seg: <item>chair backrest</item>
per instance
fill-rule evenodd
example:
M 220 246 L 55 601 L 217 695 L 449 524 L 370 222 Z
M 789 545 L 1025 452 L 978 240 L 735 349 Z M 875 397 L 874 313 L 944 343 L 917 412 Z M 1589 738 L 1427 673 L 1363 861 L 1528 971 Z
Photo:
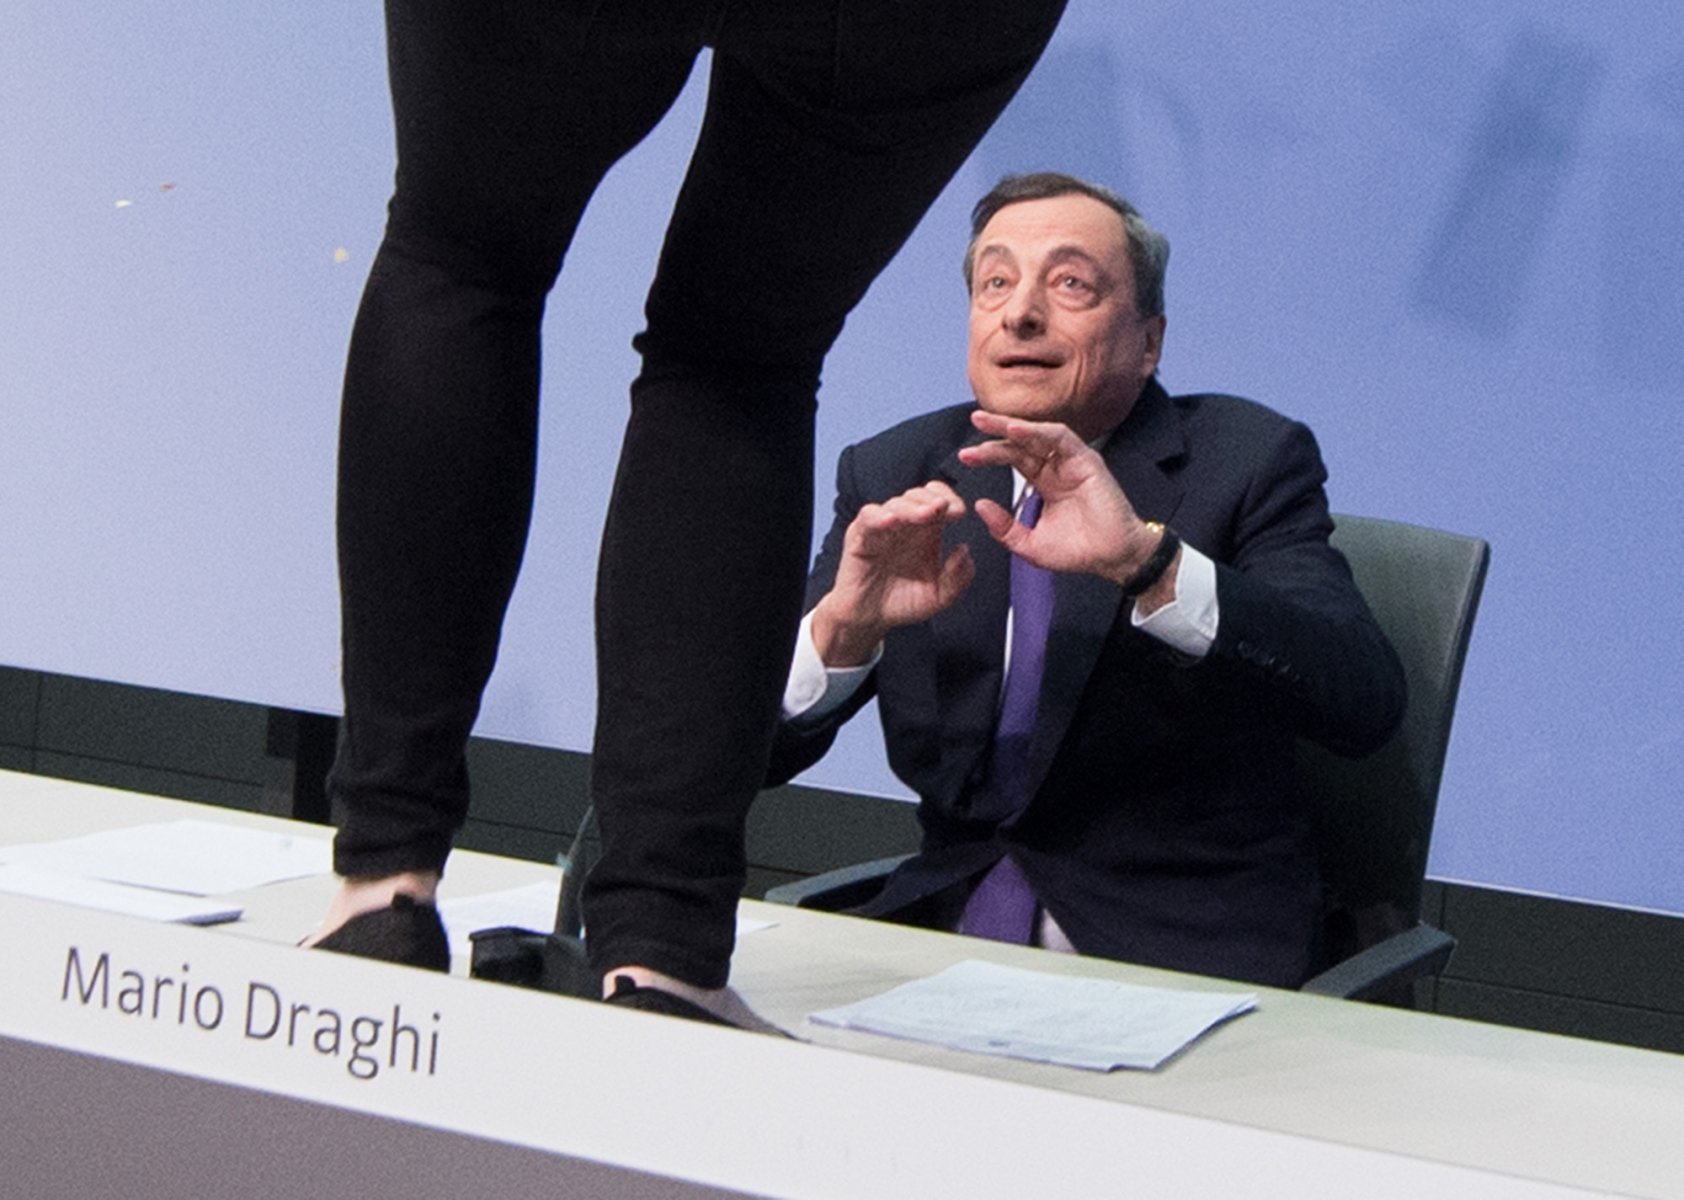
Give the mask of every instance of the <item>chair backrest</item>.
M 1402 661 L 1409 689 L 1408 707 L 1399 733 L 1373 755 L 1355 760 L 1341 758 L 1305 741 L 1299 744 L 1298 781 L 1317 812 L 1323 871 L 1330 892 L 1327 961 L 1334 962 L 1399 930 L 1412 927 L 1417 920 L 1436 805 L 1462 671 L 1489 560 L 1490 546 L 1483 540 L 1386 520 L 1337 514 L 1332 542 L 1348 559 L 1357 584 Z

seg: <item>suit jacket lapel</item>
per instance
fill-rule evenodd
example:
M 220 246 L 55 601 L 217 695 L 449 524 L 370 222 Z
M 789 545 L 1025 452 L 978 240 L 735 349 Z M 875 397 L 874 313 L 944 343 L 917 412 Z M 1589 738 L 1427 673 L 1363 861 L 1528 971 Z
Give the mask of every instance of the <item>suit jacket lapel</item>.
M 1009 468 L 970 468 L 959 462 L 956 448 L 938 466 L 936 474 L 951 485 L 965 503 L 967 515 L 953 526 L 946 540 L 949 546 L 964 542 L 969 546 L 977 572 L 965 598 L 929 622 L 935 651 L 937 727 L 942 730 L 942 775 L 955 803 L 982 774 L 993 737 L 1004 670 L 1004 631 L 1010 591 L 1010 554 L 991 537 L 974 512 L 975 500 L 986 497 L 1009 508 L 1012 500 L 1012 476 Z M 985 439 L 974 430 L 962 445 L 972 445 Z
M 1031 796 L 1039 788 L 1072 722 L 1092 672 L 1117 620 L 1128 620 L 1118 587 L 1092 575 L 1061 575 L 1055 583 L 1055 607 L 1035 728 L 1028 751 L 1028 785 Z M 1185 440 L 1174 406 L 1155 379 L 1149 382 L 1134 410 L 1102 446 L 1101 453 L 1137 513 L 1144 519 L 1170 523 L 1183 495 L 1180 486 L 1164 467 L 1185 454 Z
M 952 485 L 966 505 L 967 516 L 953 527 L 949 542 L 968 542 L 978 571 L 966 598 L 929 622 L 935 654 L 937 725 L 942 731 L 942 773 L 950 803 L 955 803 L 982 777 L 997 720 L 1004 661 L 1004 631 L 1010 591 L 1010 557 L 974 515 L 974 501 L 984 496 L 1010 508 L 1013 478 L 1008 468 L 975 469 L 959 463 L 956 446 L 939 464 L 935 474 Z M 1028 762 L 1030 794 L 1039 787 L 1071 723 L 1088 680 L 1120 611 L 1121 595 L 1114 585 L 1090 575 L 1065 575 L 1056 580 L 1054 614 L 1046 670 Z M 1100 451 L 1137 512 L 1145 519 L 1169 522 L 1181 501 L 1181 488 L 1163 467 L 1185 453 L 1185 441 L 1174 406 L 1154 379 L 1127 420 L 1109 438 Z M 974 431 L 961 446 L 984 440 Z

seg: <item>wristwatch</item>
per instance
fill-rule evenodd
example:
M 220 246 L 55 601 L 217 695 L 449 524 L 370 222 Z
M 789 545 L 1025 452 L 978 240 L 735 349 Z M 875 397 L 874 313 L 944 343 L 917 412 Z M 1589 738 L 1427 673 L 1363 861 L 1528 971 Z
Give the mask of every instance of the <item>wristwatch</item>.
M 1159 522 L 1150 521 L 1145 523 L 1148 529 L 1156 532 L 1161 536 L 1158 545 L 1150 557 L 1122 586 L 1123 597 L 1131 599 L 1136 598 L 1148 590 L 1159 581 L 1174 559 L 1181 545 L 1179 535 L 1171 528 Z

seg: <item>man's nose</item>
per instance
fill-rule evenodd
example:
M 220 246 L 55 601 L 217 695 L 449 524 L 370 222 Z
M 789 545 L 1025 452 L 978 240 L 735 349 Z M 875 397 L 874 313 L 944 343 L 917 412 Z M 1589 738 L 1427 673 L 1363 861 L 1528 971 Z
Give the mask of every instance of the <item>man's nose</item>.
M 1002 323 L 1005 329 L 1019 337 L 1034 337 L 1044 330 L 1046 323 L 1044 300 L 1040 287 L 1030 284 L 1025 284 L 1014 291 L 1002 311 Z

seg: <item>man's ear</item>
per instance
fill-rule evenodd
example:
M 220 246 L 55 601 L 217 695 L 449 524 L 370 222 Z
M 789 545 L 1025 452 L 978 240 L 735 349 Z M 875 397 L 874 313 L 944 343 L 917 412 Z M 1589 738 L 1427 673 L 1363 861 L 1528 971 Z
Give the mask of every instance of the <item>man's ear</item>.
M 1160 314 L 1146 320 L 1147 345 L 1143 362 L 1145 378 L 1149 378 L 1156 371 L 1160 361 L 1167 322 L 1165 315 Z

